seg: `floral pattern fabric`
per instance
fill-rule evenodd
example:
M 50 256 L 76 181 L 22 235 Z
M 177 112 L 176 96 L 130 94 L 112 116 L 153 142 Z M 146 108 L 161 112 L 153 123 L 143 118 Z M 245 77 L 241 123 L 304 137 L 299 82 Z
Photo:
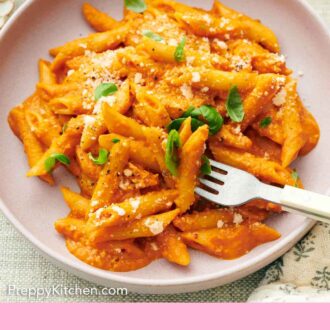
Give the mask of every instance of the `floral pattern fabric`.
M 330 302 L 330 225 L 323 223 L 318 223 L 310 232 L 285 255 L 273 263 L 271 267 L 267 270 L 266 274 L 260 285 L 249 298 L 248 302 Z

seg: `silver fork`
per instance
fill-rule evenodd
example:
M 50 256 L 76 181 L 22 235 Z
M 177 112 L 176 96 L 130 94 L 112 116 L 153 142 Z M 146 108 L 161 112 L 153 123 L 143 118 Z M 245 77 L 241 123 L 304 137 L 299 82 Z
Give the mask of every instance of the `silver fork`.
M 290 186 L 286 186 L 282 188 L 277 187 L 260 182 L 257 178 L 247 172 L 238 169 L 212 160 L 210 160 L 212 171 L 207 177 L 200 178 L 200 182 L 206 187 L 211 188 L 208 190 L 198 187 L 194 190 L 197 194 L 206 199 L 217 204 L 229 207 L 241 205 L 255 199 L 262 199 L 282 206 L 283 210 L 305 216 L 315 220 L 330 223 L 330 197 L 294 187 Z M 214 169 L 222 170 L 223 174 L 216 171 Z M 209 178 L 218 181 L 213 182 Z

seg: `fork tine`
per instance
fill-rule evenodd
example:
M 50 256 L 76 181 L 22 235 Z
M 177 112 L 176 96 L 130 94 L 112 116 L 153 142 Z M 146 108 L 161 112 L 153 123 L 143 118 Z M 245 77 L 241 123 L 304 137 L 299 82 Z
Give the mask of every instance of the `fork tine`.
M 206 186 L 217 191 L 221 188 L 221 185 L 218 184 L 209 180 L 203 179 L 201 178 L 199 181 Z
M 217 199 L 218 195 L 211 193 L 201 188 L 197 187 L 195 189 L 195 193 L 204 198 L 208 200 L 213 202 L 218 203 Z
M 223 170 L 227 172 L 229 172 L 229 171 L 234 169 L 233 167 L 226 165 L 222 163 L 217 162 L 211 159 L 210 158 L 210 162 L 211 166 L 212 166 L 218 169 Z
M 223 174 L 213 171 L 212 170 L 210 174 L 208 174 L 209 177 L 214 178 L 223 182 L 225 182 L 227 177 L 227 174 Z

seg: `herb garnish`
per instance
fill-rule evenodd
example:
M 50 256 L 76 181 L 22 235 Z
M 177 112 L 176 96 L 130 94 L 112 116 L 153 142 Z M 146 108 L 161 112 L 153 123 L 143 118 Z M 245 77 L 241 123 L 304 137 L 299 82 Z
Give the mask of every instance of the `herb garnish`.
M 241 122 L 244 118 L 245 114 L 244 112 L 243 103 L 237 87 L 236 85 L 235 85 L 230 88 L 228 96 L 226 102 L 226 109 L 229 116 L 233 122 Z
M 113 83 L 102 83 L 95 89 L 94 96 L 95 94 L 95 99 L 96 101 L 103 97 L 113 94 L 118 90 L 117 86 Z
M 145 11 L 147 8 L 147 6 L 144 0 L 125 0 L 125 6 L 127 9 L 137 13 L 141 13 Z
M 56 162 L 59 162 L 65 165 L 70 165 L 70 160 L 66 155 L 59 153 L 53 153 L 52 155 L 45 160 L 44 166 L 46 170 L 48 173 L 52 171 L 56 164 Z
M 175 130 L 171 130 L 168 136 L 166 147 L 165 158 L 165 162 L 168 169 L 172 175 L 177 176 L 177 168 L 179 164 L 179 160 L 177 152 L 177 149 L 181 147 L 181 143 L 179 133 Z
M 90 159 L 92 160 L 94 164 L 99 165 L 103 165 L 107 162 L 109 153 L 106 149 L 101 149 L 100 148 L 98 157 L 96 158 L 90 153 L 88 154 Z

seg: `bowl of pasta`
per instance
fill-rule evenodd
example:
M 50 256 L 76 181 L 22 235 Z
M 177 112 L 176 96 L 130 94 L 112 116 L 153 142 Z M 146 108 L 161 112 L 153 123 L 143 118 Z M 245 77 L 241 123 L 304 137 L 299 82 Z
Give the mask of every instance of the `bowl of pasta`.
M 326 28 L 303 1 L 201 1 L 195 0 L 178 2 L 170 0 L 76 1 L 35 0 L 26 2 L 3 29 L 0 40 L 1 134 L 1 168 L 0 205 L 7 218 L 47 257 L 61 267 L 81 277 L 102 285 L 122 286 L 139 293 L 176 293 L 206 289 L 242 278 L 275 260 L 295 244 L 314 225 L 313 221 L 284 213 L 278 205 L 258 199 L 237 207 L 225 208 L 202 199 L 194 193 L 200 177 L 209 174 L 209 158 L 250 172 L 264 182 L 278 186 L 289 185 L 303 187 L 322 193 L 329 187 L 326 177 L 330 162 L 326 152 L 330 140 L 328 106 L 330 39 Z

